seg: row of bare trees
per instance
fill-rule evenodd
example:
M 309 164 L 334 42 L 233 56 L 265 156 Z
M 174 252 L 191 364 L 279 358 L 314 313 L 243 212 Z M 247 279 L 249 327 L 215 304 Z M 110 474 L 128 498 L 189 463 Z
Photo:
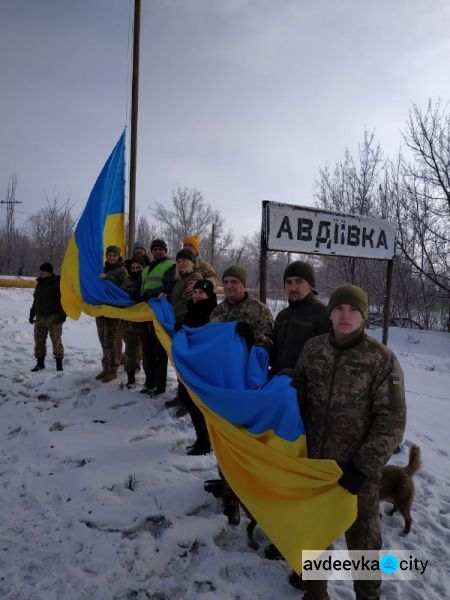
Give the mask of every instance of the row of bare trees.
M 403 143 L 396 158 L 386 158 L 373 133 L 365 131 L 355 157 L 347 150 L 333 168 L 325 167 L 320 170 L 316 183 L 315 198 L 317 207 L 336 212 L 373 216 L 394 221 L 397 227 L 397 255 L 395 263 L 392 313 L 399 323 L 431 329 L 450 329 L 450 271 L 449 258 L 450 218 L 450 114 L 448 106 L 430 102 L 424 110 L 414 104 L 402 135 Z M 257 287 L 259 274 L 260 232 L 237 239 L 226 228 L 224 216 L 206 201 L 199 189 L 178 187 L 172 194 L 169 202 L 158 202 L 150 208 L 151 220 L 142 215 L 138 220 L 136 238 L 149 247 L 152 239 L 162 236 L 168 244 L 170 255 L 175 255 L 185 237 L 196 234 L 201 238 L 201 255 L 213 264 L 218 274 L 231 264 L 241 264 L 248 270 L 250 287 Z M 49 261 L 59 268 L 74 225 L 69 199 L 62 203 L 57 196 L 46 200 L 46 206 L 31 217 L 22 229 L 15 226 L 16 178 L 12 177 L 8 184 L 6 197 L 1 206 L 7 210 L 6 219 L 0 228 L 0 272 L 4 274 L 34 274 L 41 261 Z M 351 282 L 362 286 L 368 291 L 373 312 L 381 312 L 384 300 L 386 265 L 379 261 L 348 258 L 328 258 L 310 257 L 316 268 L 319 290 L 326 296 L 331 289 L 342 282 Z M 288 262 L 298 256 L 280 252 L 268 254 L 268 289 L 282 291 L 282 273 Z
M 42 262 L 50 262 L 59 267 L 61 263 L 74 226 L 74 220 L 71 213 L 70 199 L 63 202 L 56 196 L 52 199 L 46 196 L 46 205 L 29 218 L 23 227 L 16 226 L 16 207 L 19 203 L 16 199 L 16 192 L 17 180 L 13 175 L 8 183 L 6 197 L 2 204 L 6 211 L 6 220 L 0 227 L 0 273 L 8 275 L 34 275 Z
M 344 158 L 333 170 L 325 168 L 320 171 L 316 191 L 316 205 L 327 210 L 373 216 L 394 221 L 397 228 L 397 255 L 394 273 L 393 314 L 405 323 L 426 328 L 450 329 L 450 115 L 447 107 L 429 102 L 425 110 L 413 105 L 403 134 L 403 144 L 395 159 L 385 158 L 379 145 L 375 142 L 373 134 L 365 132 L 356 157 L 346 151 Z M 327 285 L 343 280 L 361 285 L 368 290 L 373 307 L 379 310 L 382 305 L 385 286 L 385 266 L 376 262 L 347 258 L 334 259 L 333 267 L 328 267 Z

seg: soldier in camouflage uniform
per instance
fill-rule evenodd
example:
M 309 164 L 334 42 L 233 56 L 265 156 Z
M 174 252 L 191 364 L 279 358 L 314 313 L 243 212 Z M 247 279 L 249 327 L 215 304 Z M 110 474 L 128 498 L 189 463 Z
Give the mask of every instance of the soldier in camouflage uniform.
M 141 347 L 147 343 L 150 337 L 149 322 L 144 322 L 122 321 L 123 337 L 125 343 L 124 364 L 124 368 L 127 374 L 127 381 L 126 386 L 129 388 L 135 384 L 135 375 L 141 361 L 140 354 L 142 354 L 144 372 L 148 377 L 149 369 L 147 355 L 141 352 Z M 142 272 L 146 265 L 144 256 L 136 254 L 128 260 L 129 286 L 127 290 L 131 299 L 138 303 L 146 300 L 141 296 L 142 282 Z
M 391 456 L 401 440 L 405 428 L 406 412 L 402 369 L 394 353 L 388 348 L 364 333 L 363 322 L 368 312 L 368 297 L 361 288 L 347 284 L 333 290 L 327 307 L 332 323 L 332 333 L 314 337 L 308 341 L 293 372 L 294 379 L 300 386 L 300 404 L 306 432 L 309 458 L 336 459 L 343 472 L 338 484 L 358 497 L 358 512 L 356 520 L 346 533 L 348 550 L 377 550 L 381 548 L 381 539 L 379 515 L 379 490 L 381 470 Z M 381 580 L 369 581 L 360 580 L 353 582 L 357 600 L 377 600 L 380 596 Z M 323 600 L 328 598 L 326 581 L 305 582 L 307 591 L 303 598 L 310 600 Z
M 193 254 L 195 259 L 194 266 L 194 271 L 199 273 L 202 279 L 207 279 L 213 284 L 215 293 L 219 285 L 219 281 L 217 275 L 212 266 L 201 257 L 199 253 L 200 245 L 198 236 L 193 235 L 188 237 L 183 240 L 183 249 L 190 250 Z M 193 282 L 186 290 L 191 293 L 195 282 Z
M 96 321 L 98 336 L 103 350 L 102 367 L 102 371 L 94 378 L 106 383 L 117 378 L 117 371 L 119 364 L 116 341 L 117 333 L 121 320 L 102 316 L 96 317 Z M 106 279 L 114 283 L 126 291 L 129 284 L 128 279 L 128 272 L 120 256 L 120 249 L 116 246 L 108 246 L 106 250 L 106 260 L 104 270 L 99 276 L 102 279 Z
M 35 354 L 37 361 L 36 366 L 30 371 L 35 372 L 45 369 L 46 343 L 47 335 L 50 335 L 53 348 L 53 352 L 56 362 L 56 367 L 58 371 L 63 371 L 63 363 L 64 349 L 61 341 L 62 331 L 62 324 L 66 319 L 66 315 L 61 305 L 60 282 L 60 276 L 53 274 L 53 266 L 49 263 L 43 263 L 40 267 L 40 274 L 37 280 L 37 284 L 33 296 L 33 304 L 30 310 L 29 320 L 30 324 L 34 324 Z
M 249 349 L 255 344 L 262 345 L 270 351 L 272 344 L 272 337 L 274 321 L 271 313 L 267 306 L 255 299 L 250 297 L 246 290 L 247 284 L 247 272 L 241 267 L 237 265 L 227 268 L 224 272 L 222 278 L 225 300 L 214 309 L 210 317 L 210 322 L 224 322 L 237 321 L 236 332 L 244 338 Z M 239 500 L 229 487 L 223 490 L 227 500 L 224 512 L 228 518 L 230 524 L 236 525 L 240 522 Z M 219 475 L 223 478 L 222 474 L 219 468 Z
M 222 277 L 225 300 L 216 307 L 210 316 L 210 322 L 221 322 L 238 321 L 236 332 L 243 336 L 249 347 L 254 344 L 264 345 L 269 351 L 272 347 L 272 341 L 274 321 L 271 313 L 267 306 L 256 299 L 250 297 L 246 290 L 247 280 L 247 272 L 241 267 L 237 265 L 226 269 Z

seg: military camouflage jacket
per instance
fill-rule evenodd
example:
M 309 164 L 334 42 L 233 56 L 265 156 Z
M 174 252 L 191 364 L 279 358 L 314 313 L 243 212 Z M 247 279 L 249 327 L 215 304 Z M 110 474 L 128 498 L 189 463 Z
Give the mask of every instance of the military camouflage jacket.
M 123 261 L 120 261 L 114 264 L 105 262 L 104 271 L 106 279 L 117 285 L 121 288 L 125 290 L 129 287 L 129 277 L 128 272 L 125 266 Z
M 376 477 L 402 439 L 405 427 L 406 413 L 403 373 L 395 354 L 388 348 L 361 331 L 346 345 L 338 345 L 331 333 L 312 338 L 305 345 L 293 374 L 301 380 L 301 409 L 307 435 L 308 456 L 312 458 L 330 458 L 342 463 L 353 462 L 367 477 Z
M 219 286 L 219 281 L 217 275 L 212 266 L 208 262 L 204 261 L 201 257 L 197 256 L 194 265 L 194 271 L 200 273 L 202 279 L 208 279 L 212 283 L 214 287 L 215 292 Z
M 183 322 L 185 316 L 187 312 L 187 305 L 193 294 L 188 294 L 185 290 L 186 284 L 192 281 L 196 282 L 202 278 L 198 272 L 192 271 L 184 274 L 178 274 L 169 298 L 173 306 L 176 321 Z
M 241 321 L 246 322 L 252 325 L 255 331 L 255 343 L 263 344 L 266 348 L 270 349 L 272 342 L 272 338 L 274 321 L 271 313 L 267 306 L 254 298 L 249 297 L 246 291 L 244 298 L 233 305 L 226 300 L 218 305 L 211 314 L 210 322 L 218 322 Z

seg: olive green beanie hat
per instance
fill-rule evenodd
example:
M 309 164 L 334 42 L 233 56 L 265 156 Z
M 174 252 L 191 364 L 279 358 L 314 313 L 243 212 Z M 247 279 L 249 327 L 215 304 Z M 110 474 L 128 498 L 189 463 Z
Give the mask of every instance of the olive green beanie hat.
M 344 304 L 349 304 L 357 308 L 365 319 L 367 318 L 368 312 L 368 298 L 363 289 L 357 286 L 349 284 L 345 284 L 338 287 L 331 293 L 327 308 L 329 315 L 336 306 Z
M 229 276 L 237 278 L 243 285 L 245 288 L 247 285 L 247 273 L 244 268 L 238 265 L 234 265 L 227 268 L 224 272 L 222 276 L 222 282 L 225 277 Z
M 120 256 L 121 252 L 121 251 L 119 247 L 114 245 L 107 246 L 105 254 L 112 253 L 114 253 Z

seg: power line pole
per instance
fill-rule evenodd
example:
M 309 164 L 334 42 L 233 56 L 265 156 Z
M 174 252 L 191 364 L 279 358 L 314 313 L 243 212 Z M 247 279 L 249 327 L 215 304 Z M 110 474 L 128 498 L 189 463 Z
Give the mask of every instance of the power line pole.
M 10 270 L 12 255 L 12 239 L 14 234 L 15 224 L 15 217 L 14 213 L 15 209 L 15 205 L 23 203 L 20 201 L 15 200 L 15 195 L 17 182 L 17 178 L 14 174 L 8 183 L 6 196 L 6 200 L 0 201 L 0 204 L 5 205 L 7 213 L 6 216 L 6 239 L 7 243 L 6 264 L 7 274 L 10 275 Z

